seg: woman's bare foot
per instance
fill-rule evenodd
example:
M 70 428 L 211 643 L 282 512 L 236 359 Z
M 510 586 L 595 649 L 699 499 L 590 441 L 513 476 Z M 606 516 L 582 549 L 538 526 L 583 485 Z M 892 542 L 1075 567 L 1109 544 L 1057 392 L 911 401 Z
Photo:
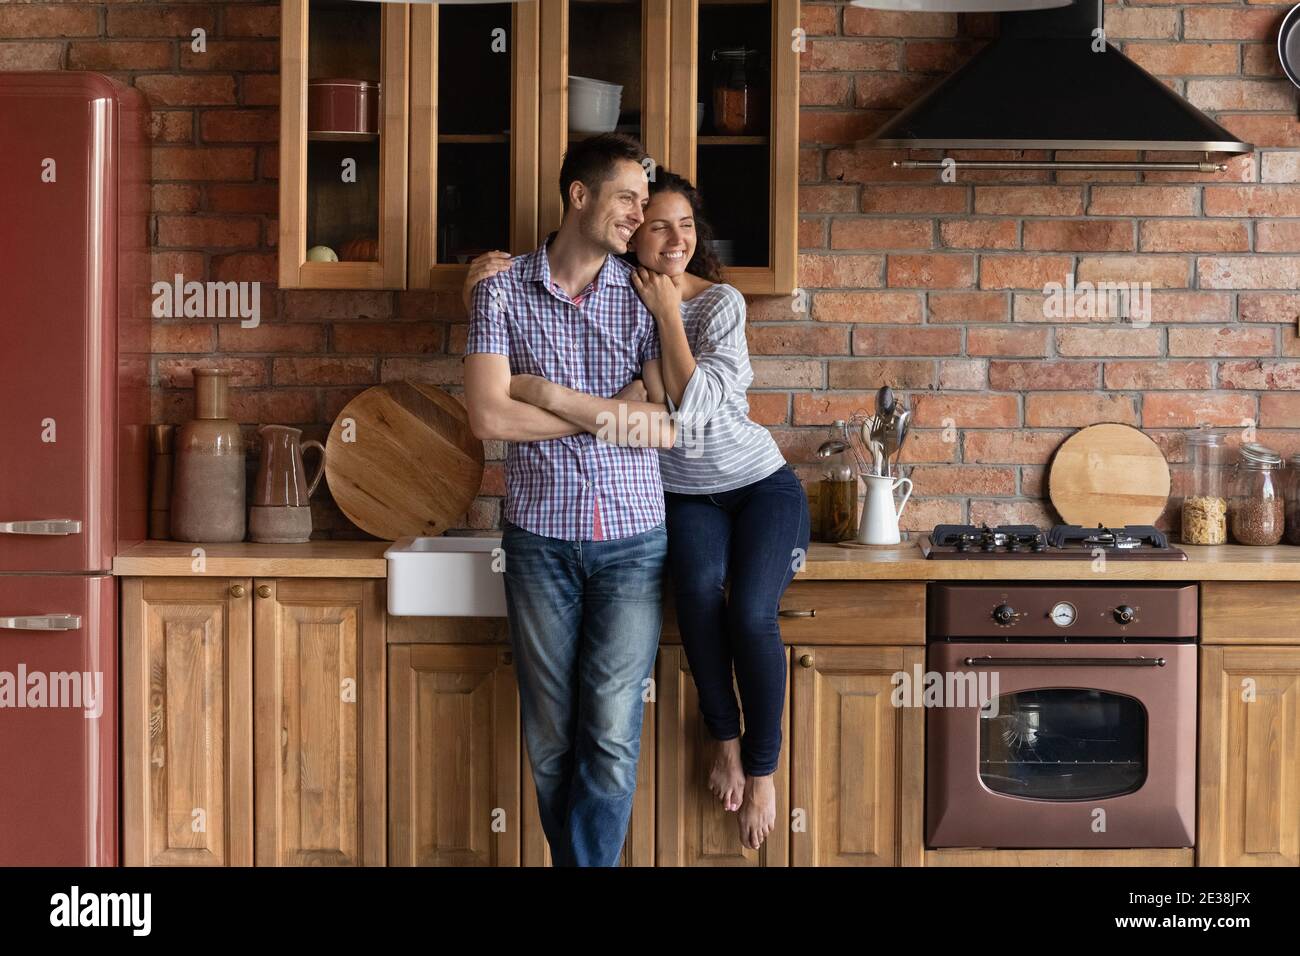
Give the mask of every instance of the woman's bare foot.
M 746 848 L 758 850 L 775 825 L 776 808 L 775 789 L 772 775 L 758 777 L 750 776 L 745 777 L 743 802 L 738 815 L 738 823 L 741 841 Z
M 719 800 L 726 811 L 735 811 L 740 808 L 745 787 L 745 778 L 741 763 L 739 737 L 727 740 L 715 741 L 713 761 L 709 775 L 709 789 Z

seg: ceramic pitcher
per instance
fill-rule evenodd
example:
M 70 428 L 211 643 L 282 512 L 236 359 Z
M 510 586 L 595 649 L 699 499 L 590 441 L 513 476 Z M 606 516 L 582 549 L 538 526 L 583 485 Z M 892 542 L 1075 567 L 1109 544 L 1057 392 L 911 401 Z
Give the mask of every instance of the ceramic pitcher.
M 261 453 L 250 512 L 250 535 L 253 541 L 268 543 L 299 543 L 309 540 L 312 528 L 309 500 L 324 472 L 324 447 L 317 441 L 301 442 L 301 429 L 283 425 L 265 425 L 260 428 Z M 314 476 L 308 482 L 302 452 L 313 449 L 320 452 L 321 460 Z
M 895 478 L 863 474 L 862 478 L 866 486 L 866 495 L 857 536 L 857 543 L 877 545 L 893 545 L 901 542 L 899 520 L 912 491 L 912 481 L 907 478 Z M 894 490 L 905 485 L 906 489 L 901 501 L 895 506 Z

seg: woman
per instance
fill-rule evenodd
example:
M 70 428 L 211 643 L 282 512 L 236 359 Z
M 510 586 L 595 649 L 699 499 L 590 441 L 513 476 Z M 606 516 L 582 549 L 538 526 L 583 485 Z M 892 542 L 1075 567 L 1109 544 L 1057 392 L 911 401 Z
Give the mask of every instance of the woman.
M 708 786 L 727 810 L 737 811 L 742 844 L 757 850 L 776 823 L 774 775 L 779 759 L 787 660 L 777 621 L 777 606 L 809 541 L 809 514 L 803 488 L 767 429 L 749 419 L 746 390 L 753 379 L 744 332 L 745 302 L 739 291 L 721 281 L 719 261 L 710 249 L 698 191 L 685 179 L 660 168 L 652 184 L 644 222 L 628 244 L 634 261 L 633 285 L 657 323 L 662 349 L 663 395 L 648 394 L 649 402 L 666 402 L 677 423 L 679 443 L 661 452 L 660 467 L 665 496 L 669 567 L 683 643 L 698 690 L 702 716 L 715 744 Z M 465 289 L 510 265 L 506 253 L 490 253 L 474 261 Z M 744 734 L 733 686 L 733 671 L 744 712 Z

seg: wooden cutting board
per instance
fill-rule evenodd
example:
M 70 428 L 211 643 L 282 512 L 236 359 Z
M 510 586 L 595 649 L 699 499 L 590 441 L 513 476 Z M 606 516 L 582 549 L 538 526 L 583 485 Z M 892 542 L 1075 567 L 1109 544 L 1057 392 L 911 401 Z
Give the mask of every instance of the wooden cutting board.
M 1052 459 L 1049 476 L 1049 497 L 1064 522 L 1086 527 L 1154 524 L 1165 508 L 1171 486 L 1169 466 L 1156 443 L 1137 428 L 1117 423 L 1106 423 L 1083 428 L 1063 442 Z
M 371 387 L 346 405 L 332 426 L 326 444 L 325 466 L 329 489 L 342 512 L 361 529 L 381 539 L 439 535 L 462 517 L 480 490 L 483 472 L 483 445 L 471 432 L 466 411 L 457 399 L 433 385 L 402 381 Z

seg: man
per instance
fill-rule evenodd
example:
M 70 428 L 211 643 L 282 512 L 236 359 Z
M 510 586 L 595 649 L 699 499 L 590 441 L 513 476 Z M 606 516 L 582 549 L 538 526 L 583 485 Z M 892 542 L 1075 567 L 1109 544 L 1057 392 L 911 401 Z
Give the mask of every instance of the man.
M 641 145 L 627 137 L 610 134 L 579 141 L 568 150 L 559 177 L 565 212 L 560 227 L 541 248 L 514 261 L 510 269 L 479 283 L 473 290 L 465 366 L 465 390 L 471 425 L 478 438 L 508 440 L 503 544 L 509 630 L 518 672 L 524 730 L 543 826 L 556 865 L 614 865 L 619 858 L 632 805 L 645 697 L 660 634 L 662 569 L 667 546 L 656 447 L 670 447 L 674 436 L 665 405 L 634 401 L 643 373 L 649 394 L 662 401 L 658 331 L 630 282 L 631 267 L 618 258 L 641 223 L 648 192 Z M 519 399 L 531 375 L 572 389 L 565 419 Z M 653 428 L 602 428 L 603 441 L 566 420 L 573 417 L 593 426 L 615 408 L 614 421 L 653 420 Z

